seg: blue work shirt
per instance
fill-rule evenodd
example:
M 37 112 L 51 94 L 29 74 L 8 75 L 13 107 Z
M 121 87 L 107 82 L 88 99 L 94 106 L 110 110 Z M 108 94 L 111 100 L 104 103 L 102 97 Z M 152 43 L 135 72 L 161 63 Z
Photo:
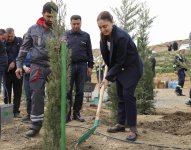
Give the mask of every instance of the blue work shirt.
M 94 65 L 93 59 L 92 48 L 90 36 L 89 34 L 83 31 L 78 32 L 74 32 L 70 30 L 71 31 L 66 31 L 63 36 L 66 41 L 67 41 L 67 45 L 70 50 L 71 48 L 71 61 L 72 63 L 76 63 L 87 62 L 89 68 L 93 68 L 93 63 Z
M 26 67 L 30 67 L 31 63 L 31 56 L 30 52 L 28 52 L 24 62 L 24 64 Z

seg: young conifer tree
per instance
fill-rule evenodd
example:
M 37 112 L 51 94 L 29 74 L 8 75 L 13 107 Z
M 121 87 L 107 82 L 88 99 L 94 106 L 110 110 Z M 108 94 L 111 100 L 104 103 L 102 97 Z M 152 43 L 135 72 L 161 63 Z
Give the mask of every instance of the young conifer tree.
M 150 11 L 147 7 L 145 3 L 142 3 L 141 5 L 142 11 L 139 12 L 139 17 L 137 37 L 137 46 L 142 58 L 144 67 L 144 72 L 142 77 L 136 89 L 136 93 L 137 103 L 138 112 L 142 114 L 146 114 L 151 113 L 154 108 L 154 93 L 153 88 L 154 90 L 153 80 L 154 76 L 153 72 L 151 68 L 151 63 L 149 59 L 149 56 L 151 52 L 148 47 L 149 41 L 148 42 L 149 37 L 149 33 L 148 31 L 152 24 L 155 17 L 151 18 L 149 16 Z
M 52 29 L 55 36 L 55 38 L 47 40 L 46 48 L 48 49 L 49 55 L 50 65 L 51 69 L 51 73 L 48 79 L 46 86 L 47 99 L 46 103 L 44 127 L 43 144 L 43 149 L 48 150 L 59 150 L 60 148 L 61 136 L 61 58 L 61 43 L 60 39 L 62 34 L 63 34 L 65 27 L 64 18 L 65 20 L 66 8 L 65 4 L 64 6 L 62 0 L 60 0 L 56 2 L 56 3 L 58 7 L 58 14 L 53 14 L 55 15 L 54 19 L 55 18 Z M 67 62 L 69 62 L 69 56 L 67 56 Z M 65 68 L 67 68 L 67 72 L 69 72 L 68 67 Z M 63 84 L 67 84 L 68 87 L 68 83 L 62 83 Z M 67 55 L 69 55 L 68 51 L 67 50 Z M 62 91 L 65 92 L 67 91 Z

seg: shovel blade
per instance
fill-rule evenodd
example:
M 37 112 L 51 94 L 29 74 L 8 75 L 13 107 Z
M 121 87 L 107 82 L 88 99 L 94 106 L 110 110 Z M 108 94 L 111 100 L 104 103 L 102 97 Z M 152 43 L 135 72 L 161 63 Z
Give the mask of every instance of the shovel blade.
M 94 132 L 98 126 L 99 125 L 99 121 L 100 120 L 96 119 L 93 126 L 84 134 L 79 138 L 77 142 L 76 147 L 79 145 L 91 136 Z

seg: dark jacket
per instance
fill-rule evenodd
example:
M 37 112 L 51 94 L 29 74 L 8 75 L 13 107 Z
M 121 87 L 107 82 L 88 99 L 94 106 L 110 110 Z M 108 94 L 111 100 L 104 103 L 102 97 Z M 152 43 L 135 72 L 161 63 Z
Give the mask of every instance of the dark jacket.
M 184 71 L 187 71 L 186 64 L 185 65 L 186 59 L 183 55 L 179 54 L 176 54 L 175 59 L 174 57 L 173 67 L 175 71 L 177 71 L 181 69 Z
M 4 43 L 0 41 L 0 71 L 5 71 L 8 65 L 8 58 L 5 45 Z
M 124 87 L 129 87 L 132 85 L 137 83 L 142 75 L 143 71 L 143 64 L 141 59 L 138 53 L 136 46 L 132 40 L 128 33 L 114 25 L 113 28 L 110 43 L 110 50 L 108 50 L 107 43 L 107 41 L 100 41 L 100 45 L 102 56 L 105 62 L 108 67 L 108 72 L 106 78 L 107 80 L 112 81 L 118 80 Z
M 22 44 L 22 38 L 20 37 L 15 37 L 13 42 L 12 43 L 8 42 L 6 42 L 6 49 L 8 57 L 8 66 L 11 62 L 15 62 L 16 64 L 16 59 L 18 55 L 20 47 Z
M 31 59 L 31 63 L 39 65 L 43 67 L 49 67 L 49 60 L 48 49 L 46 49 L 46 45 L 47 39 L 53 38 L 55 37 L 51 29 L 45 29 L 43 26 L 43 18 L 39 18 L 36 24 L 30 27 L 25 35 L 25 37 L 22 46 L 21 46 L 19 54 L 17 58 L 17 66 L 18 68 L 22 68 L 23 67 L 23 63 L 27 54 L 27 53 L 30 49 Z
M 67 46 L 70 50 L 71 48 L 71 62 L 74 63 L 87 62 L 89 68 L 93 68 L 93 63 L 94 65 L 93 59 L 92 48 L 90 36 L 89 34 L 83 31 L 81 31 L 78 33 L 72 32 L 71 30 L 66 32 L 65 32 L 62 37 L 64 39 L 67 41 Z

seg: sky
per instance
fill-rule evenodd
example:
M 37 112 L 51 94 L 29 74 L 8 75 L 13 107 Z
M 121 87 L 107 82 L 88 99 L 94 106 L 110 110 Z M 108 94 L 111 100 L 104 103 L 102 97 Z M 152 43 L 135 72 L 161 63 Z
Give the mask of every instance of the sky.
M 145 2 L 150 10 L 150 17 L 156 16 L 152 25 L 149 31 L 149 45 L 153 45 L 176 40 L 187 39 L 189 34 L 191 31 L 191 17 L 189 12 L 191 0 L 136 0 L 140 2 Z M 4 28 L 11 27 L 15 29 L 16 36 L 22 37 L 31 25 L 35 24 L 38 18 L 42 17 L 42 8 L 44 4 L 51 0 L 1 0 L 0 19 L 0 28 Z M 81 15 L 82 19 L 82 25 L 81 29 L 89 33 L 91 38 L 93 48 L 99 48 L 99 34 L 100 32 L 96 20 L 99 13 L 104 10 L 110 11 L 113 15 L 115 20 L 116 18 L 111 9 L 112 8 L 119 8 L 121 5 L 121 0 L 63 0 L 64 4 L 66 4 L 66 9 L 67 15 L 65 20 L 67 29 L 70 29 L 70 16 L 76 14 Z

